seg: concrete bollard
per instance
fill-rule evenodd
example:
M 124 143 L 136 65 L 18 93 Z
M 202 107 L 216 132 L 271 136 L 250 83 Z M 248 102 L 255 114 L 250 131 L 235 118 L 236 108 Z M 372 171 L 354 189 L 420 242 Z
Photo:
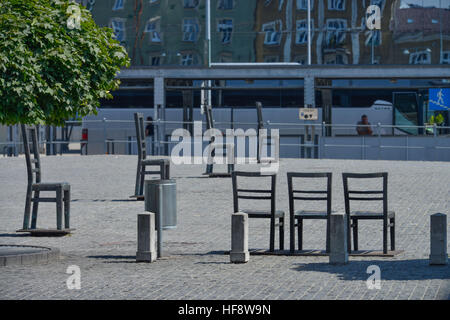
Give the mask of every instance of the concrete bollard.
M 245 263 L 249 261 L 248 240 L 248 216 L 246 213 L 239 212 L 232 214 L 231 242 L 230 262 L 234 263 Z
M 151 262 L 155 261 L 157 257 L 156 246 L 155 213 L 151 212 L 147 212 L 142 214 L 138 214 L 138 226 L 137 242 L 136 262 Z
M 347 264 L 348 262 L 347 232 L 347 217 L 345 213 L 333 213 L 330 217 L 330 245 L 329 264 Z
M 430 265 L 444 265 L 448 264 L 447 243 L 447 216 L 442 213 L 437 213 L 430 216 L 430 230 L 431 234 L 430 239 L 431 240 L 430 247 Z

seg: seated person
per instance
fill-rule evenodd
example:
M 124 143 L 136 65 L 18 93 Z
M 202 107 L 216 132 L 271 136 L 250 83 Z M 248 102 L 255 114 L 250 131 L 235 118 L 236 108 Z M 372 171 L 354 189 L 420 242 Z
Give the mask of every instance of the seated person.
M 372 129 L 370 126 L 370 122 L 368 122 L 368 118 L 367 115 L 362 115 L 361 120 L 362 121 L 358 121 L 356 130 L 357 130 L 358 135 L 372 135 L 373 133 Z

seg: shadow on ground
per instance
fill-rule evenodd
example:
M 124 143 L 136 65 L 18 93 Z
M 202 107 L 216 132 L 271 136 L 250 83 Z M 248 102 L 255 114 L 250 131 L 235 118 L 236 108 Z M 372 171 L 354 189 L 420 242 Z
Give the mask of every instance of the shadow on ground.
M 30 237 L 30 234 L 26 234 L 22 233 L 21 234 L 11 233 L 3 233 L 5 234 L 0 234 L 0 238 L 3 237 Z
M 450 279 L 450 266 L 429 266 L 429 259 L 415 259 L 413 260 L 393 260 L 389 261 L 383 260 L 357 261 L 351 261 L 346 265 L 331 265 L 328 263 L 306 263 L 296 264 L 295 270 L 302 272 L 310 271 L 337 274 L 340 280 L 361 280 L 365 281 L 373 272 L 367 274 L 367 268 L 372 265 L 376 265 L 380 268 L 382 280 L 420 280 L 443 279 Z

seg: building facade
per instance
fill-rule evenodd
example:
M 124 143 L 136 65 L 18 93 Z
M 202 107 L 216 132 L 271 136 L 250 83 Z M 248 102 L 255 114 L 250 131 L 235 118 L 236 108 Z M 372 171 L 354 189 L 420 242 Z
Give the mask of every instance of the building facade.
M 311 0 L 311 64 L 378 64 L 382 65 L 411 64 L 450 64 L 450 0 Z M 162 66 L 166 65 L 199 66 L 206 65 L 208 58 L 205 36 L 206 24 L 205 0 L 78 0 L 89 9 L 98 24 L 113 28 L 117 38 L 128 50 L 133 66 Z M 307 0 L 211 0 L 211 62 L 297 62 L 304 65 L 308 62 L 307 52 L 308 37 L 307 28 Z M 371 30 L 367 27 L 368 7 L 378 5 L 381 15 L 381 29 Z

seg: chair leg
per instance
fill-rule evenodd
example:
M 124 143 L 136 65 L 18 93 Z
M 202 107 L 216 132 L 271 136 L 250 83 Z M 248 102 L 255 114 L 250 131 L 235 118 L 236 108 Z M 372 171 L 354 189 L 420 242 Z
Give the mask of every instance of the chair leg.
M 387 254 L 387 242 L 388 224 L 388 219 L 386 218 L 384 219 L 383 220 L 383 254 Z
M 297 218 L 297 223 L 298 241 L 298 248 L 299 250 L 303 250 L 302 242 L 303 240 L 303 219 L 299 218 Z
M 279 218 L 279 242 L 280 250 L 284 250 L 284 218 Z
M 290 252 L 293 253 L 294 253 L 295 249 L 295 220 L 292 214 L 290 217 Z
M 170 179 L 170 161 L 166 166 L 165 171 L 166 179 Z
M 139 195 L 142 196 L 144 192 L 144 185 L 145 173 L 146 167 L 145 165 L 141 165 L 140 171 L 141 169 L 140 175 L 139 192 L 138 196 Z
M 70 189 L 64 191 L 64 225 L 66 229 L 69 229 L 70 227 Z
M 273 252 L 274 250 L 275 231 L 275 219 L 273 218 L 271 218 L 270 229 L 270 252 Z
M 354 251 L 358 251 L 358 221 L 359 220 L 355 219 L 352 221 L 353 233 Z
M 57 228 L 58 230 L 62 230 L 62 189 L 60 188 L 59 187 L 56 191 L 56 212 Z
M 139 195 L 140 178 L 141 168 L 141 163 L 142 162 L 138 161 L 137 168 L 136 178 L 135 189 L 135 194 L 136 196 Z
M 391 251 L 395 251 L 395 218 L 391 218 L 390 221 L 390 226 L 391 224 L 390 231 L 390 237 L 391 247 Z
M 33 201 L 32 217 L 31 222 L 31 229 L 36 229 L 37 221 L 38 208 L 39 202 L 37 201 Z M 34 192 L 34 197 L 32 198 L 38 200 L 40 195 L 40 191 L 38 190 Z
M 349 216 L 347 214 L 347 241 L 348 253 L 351 253 L 351 220 Z
M 328 216 L 327 220 L 326 233 L 326 253 L 330 253 L 330 219 Z
M 31 205 L 32 192 L 31 185 L 28 187 L 27 188 L 26 199 L 24 212 L 23 229 L 25 230 L 29 229 Z

